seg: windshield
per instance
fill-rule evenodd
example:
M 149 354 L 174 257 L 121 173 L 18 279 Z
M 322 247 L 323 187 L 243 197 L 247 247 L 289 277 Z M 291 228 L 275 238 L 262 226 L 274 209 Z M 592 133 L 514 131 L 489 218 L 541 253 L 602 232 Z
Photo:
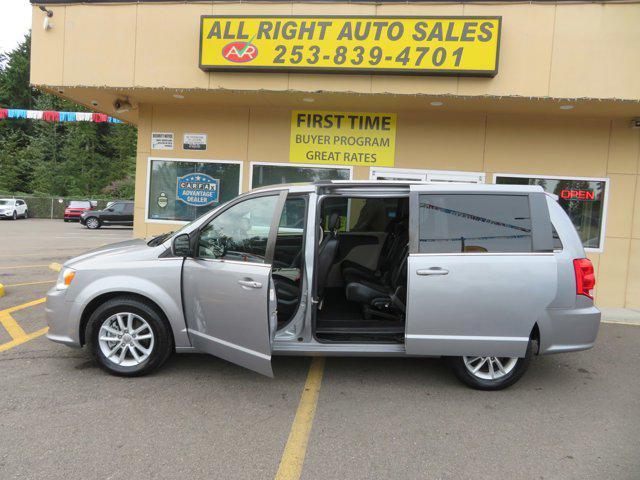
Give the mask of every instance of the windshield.
M 86 201 L 71 201 L 69 204 L 69 208 L 90 208 L 90 202 Z
M 14 201 L 15 200 L 0 200 L 0 205 L 13 205 Z

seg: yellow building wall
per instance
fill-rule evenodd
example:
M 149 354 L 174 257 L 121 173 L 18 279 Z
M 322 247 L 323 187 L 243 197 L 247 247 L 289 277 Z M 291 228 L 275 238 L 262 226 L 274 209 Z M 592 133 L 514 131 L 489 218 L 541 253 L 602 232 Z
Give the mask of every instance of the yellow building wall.
M 91 86 L 95 87 L 201 89 L 327 91 L 369 93 L 517 96 L 530 97 L 639 99 L 640 95 L 640 56 L 636 53 L 640 42 L 640 3 L 575 4 L 537 4 L 522 2 L 479 4 L 388 4 L 384 5 L 336 3 L 214 3 L 204 1 L 192 4 L 179 3 L 76 5 L 47 6 L 55 13 L 51 20 L 53 28 L 46 31 L 42 28 L 43 12 L 36 6 L 33 11 L 31 82 L 39 86 Z M 467 78 L 414 76 L 295 74 L 281 73 L 267 74 L 205 73 L 198 68 L 198 45 L 199 19 L 201 14 L 280 15 L 502 15 L 503 22 L 498 75 L 494 78 Z
M 596 300 L 599 306 L 640 308 L 640 135 L 640 131 L 631 129 L 628 122 L 603 118 L 580 118 L 538 117 L 526 115 L 499 115 L 411 112 L 398 112 L 396 167 L 486 172 L 488 182 L 492 182 L 494 173 L 510 173 L 610 178 L 604 253 L 589 253 L 597 272 Z M 175 158 L 243 161 L 242 190 L 249 190 L 250 162 L 272 162 L 287 163 L 289 158 L 290 110 L 277 108 L 203 108 L 144 105 L 140 107 L 136 187 L 136 209 L 134 235 L 147 236 L 174 229 L 178 226 L 145 222 L 145 204 L 147 188 L 147 164 L 149 156 Z M 208 151 L 184 151 L 181 147 L 182 134 L 186 132 L 206 133 L 208 137 Z M 175 148 L 171 151 L 151 151 L 150 144 L 151 131 L 174 132 Z M 369 179 L 369 167 L 354 167 L 354 179 Z

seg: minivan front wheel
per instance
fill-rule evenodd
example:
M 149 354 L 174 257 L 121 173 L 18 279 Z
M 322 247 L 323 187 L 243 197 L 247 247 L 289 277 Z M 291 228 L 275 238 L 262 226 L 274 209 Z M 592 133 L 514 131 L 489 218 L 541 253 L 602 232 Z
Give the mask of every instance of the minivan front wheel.
M 454 357 L 450 357 L 449 361 L 454 373 L 458 379 L 470 387 L 481 390 L 500 390 L 508 387 L 517 382 L 527 369 L 530 363 L 533 352 L 532 342 L 530 340 L 524 357 L 470 356 Z
M 147 374 L 160 367 L 166 360 L 173 350 L 172 336 L 166 323 L 156 311 L 149 304 L 136 298 L 128 297 L 118 297 L 107 301 L 95 310 L 87 324 L 87 338 L 91 353 L 102 368 L 111 373 L 122 376 L 138 376 Z

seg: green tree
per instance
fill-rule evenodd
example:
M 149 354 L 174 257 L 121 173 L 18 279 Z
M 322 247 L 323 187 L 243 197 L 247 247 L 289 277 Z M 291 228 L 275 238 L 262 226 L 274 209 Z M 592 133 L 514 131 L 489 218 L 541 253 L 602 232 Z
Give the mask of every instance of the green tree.
M 0 121 L 0 189 L 14 192 L 41 193 L 59 196 L 77 196 L 86 197 L 109 195 L 115 198 L 132 198 L 137 136 L 137 129 L 132 125 L 83 122 L 54 123 L 34 120 L 8 119 Z M 51 94 L 34 90 L 29 84 L 30 34 L 22 43 L 12 51 L 0 55 L 0 107 L 42 110 L 87 111 L 83 107 Z

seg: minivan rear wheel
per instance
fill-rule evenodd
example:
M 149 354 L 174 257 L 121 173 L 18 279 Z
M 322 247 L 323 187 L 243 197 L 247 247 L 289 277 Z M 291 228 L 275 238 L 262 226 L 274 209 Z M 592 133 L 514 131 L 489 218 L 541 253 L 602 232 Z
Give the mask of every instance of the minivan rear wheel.
M 173 340 L 169 327 L 162 317 L 151 305 L 137 298 L 131 297 L 116 297 L 105 302 L 94 311 L 87 324 L 86 336 L 91 353 L 101 368 L 115 375 L 131 377 L 145 375 L 159 368 L 167 359 L 173 350 Z
M 450 357 L 449 362 L 452 369 L 457 378 L 467 385 L 475 389 L 484 390 L 500 390 L 509 387 L 519 380 L 528 368 L 534 351 L 531 339 L 524 357 L 469 356 L 455 357 Z

